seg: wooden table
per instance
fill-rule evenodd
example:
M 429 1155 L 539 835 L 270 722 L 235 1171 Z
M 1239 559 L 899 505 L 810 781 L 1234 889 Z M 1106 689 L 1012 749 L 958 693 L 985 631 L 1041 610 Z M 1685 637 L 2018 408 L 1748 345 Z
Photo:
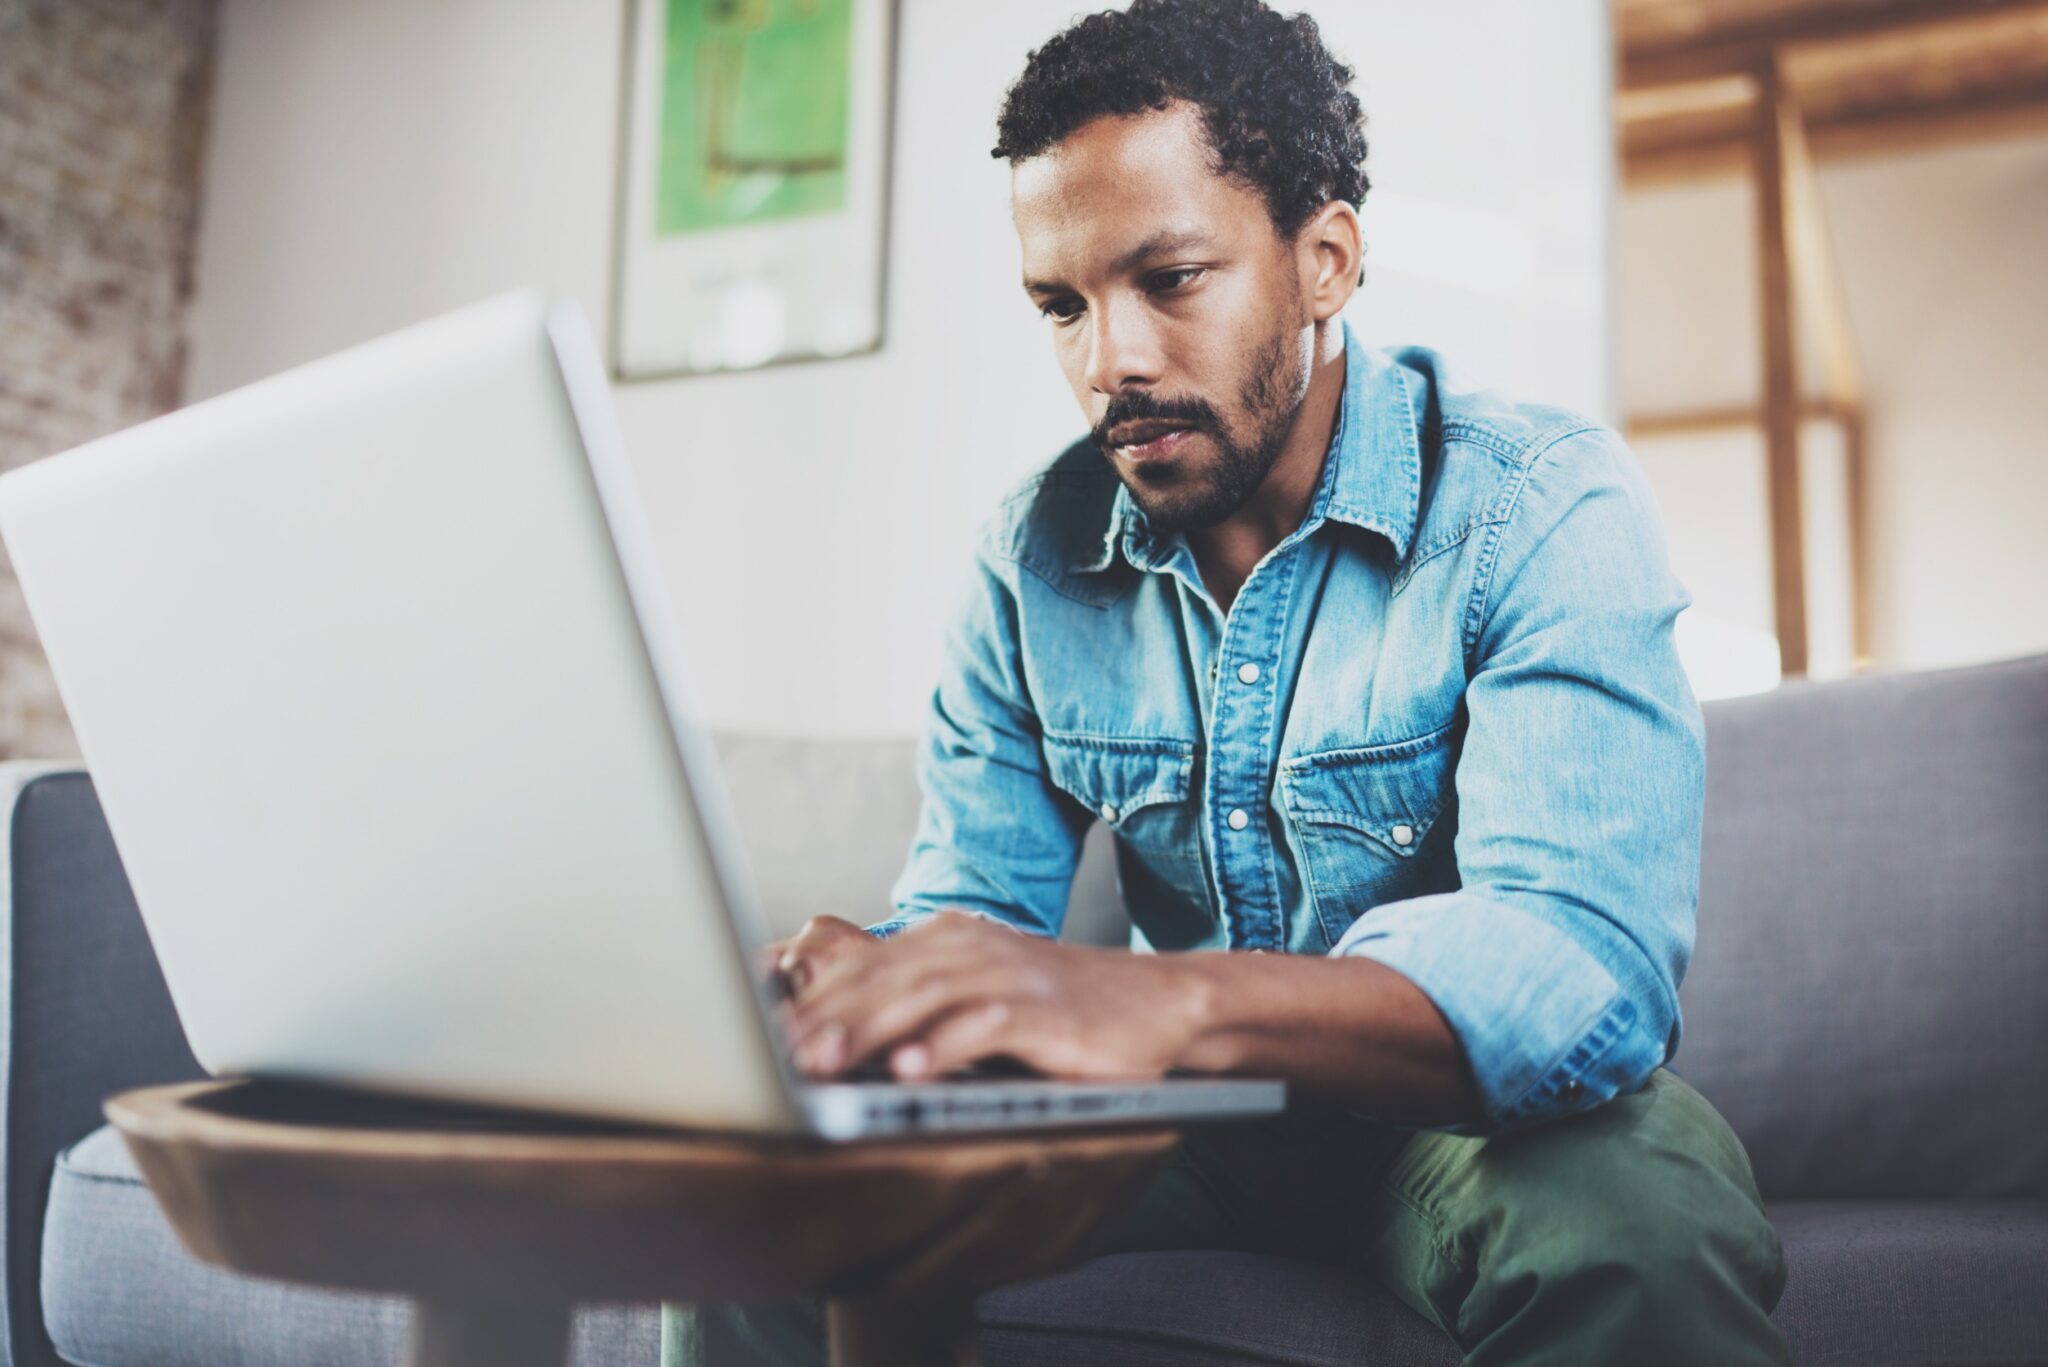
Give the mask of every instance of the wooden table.
M 1086 1255 L 1090 1234 L 1129 1208 L 1178 1139 L 1172 1130 L 1109 1130 L 833 1145 L 698 1135 L 406 1102 L 264 1083 L 204 1082 L 123 1092 L 104 1106 L 186 1249 L 201 1260 L 242 1273 L 330 1287 L 403 1294 L 416 1300 L 408 1362 L 415 1367 L 553 1367 L 566 1359 L 571 1307 L 581 1301 L 747 1302 L 825 1295 L 834 1367 L 957 1367 L 975 1362 L 974 1294 L 1003 1283 L 1049 1273 Z

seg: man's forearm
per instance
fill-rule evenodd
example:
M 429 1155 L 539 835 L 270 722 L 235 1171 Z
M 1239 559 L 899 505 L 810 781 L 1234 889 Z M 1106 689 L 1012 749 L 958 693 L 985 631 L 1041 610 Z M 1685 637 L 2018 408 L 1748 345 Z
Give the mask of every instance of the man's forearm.
M 1195 1071 L 1284 1078 L 1302 1093 L 1398 1123 L 1419 1126 L 1458 1124 L 1480 1116 L 1481 1098 L 1456 1035 L 1429 998 L 1404 975 L 1373 960 L 1308 958 L 1264 954 L 1195 952 L 1159 956 L 1159 963 L 1188 1001 L 1194 1026 L 1179 1066 Z

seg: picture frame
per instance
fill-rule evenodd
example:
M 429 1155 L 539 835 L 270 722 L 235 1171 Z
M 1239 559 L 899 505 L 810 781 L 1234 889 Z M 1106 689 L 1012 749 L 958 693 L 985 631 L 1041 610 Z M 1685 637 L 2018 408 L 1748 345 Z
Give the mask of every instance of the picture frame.
M 885 335 L 886 271 L 896 14 L 895 0 L 632 0 L 625 24 L 609 342 L 613 375 L 625 381 L 739 371 L 780 363 L 861 355 L 880 349 Z

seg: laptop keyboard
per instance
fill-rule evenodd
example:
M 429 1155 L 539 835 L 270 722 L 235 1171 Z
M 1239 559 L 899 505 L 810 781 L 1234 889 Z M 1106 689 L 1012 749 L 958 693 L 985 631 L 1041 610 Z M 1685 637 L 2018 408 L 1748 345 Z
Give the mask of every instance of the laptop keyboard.
M 920 1080 L 929 1083 L 1006 1081 L 1011 1080 L 1041 1079 L 1043 1075 L 1026 1065 L 1005 1055 L 982 1060 L 939 1076 Z M 889 1069 L 886 1054 L 877 1054 L 843 1073 L 838 1081 L 851 1083 L 870 1082 L 894 1083 L 899 1081 Z

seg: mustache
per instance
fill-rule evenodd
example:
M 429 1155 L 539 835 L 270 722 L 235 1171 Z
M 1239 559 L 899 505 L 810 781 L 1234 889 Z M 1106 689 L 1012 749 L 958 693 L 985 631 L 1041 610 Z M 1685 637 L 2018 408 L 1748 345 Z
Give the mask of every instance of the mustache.
M 1091 430 L 1091 439 L 1105 454 L 1111 449 L 1110 434 L 1124 424 L 1142 420 L 1172 421 L 1194 430 L 1205 430 L 1213 433 L 1221 430 L 1220 416 L 1210 404 L 1197 398 L 1163 399 L 1138 391 L 1128 391 L 1113 397 L 1102 417 Z

